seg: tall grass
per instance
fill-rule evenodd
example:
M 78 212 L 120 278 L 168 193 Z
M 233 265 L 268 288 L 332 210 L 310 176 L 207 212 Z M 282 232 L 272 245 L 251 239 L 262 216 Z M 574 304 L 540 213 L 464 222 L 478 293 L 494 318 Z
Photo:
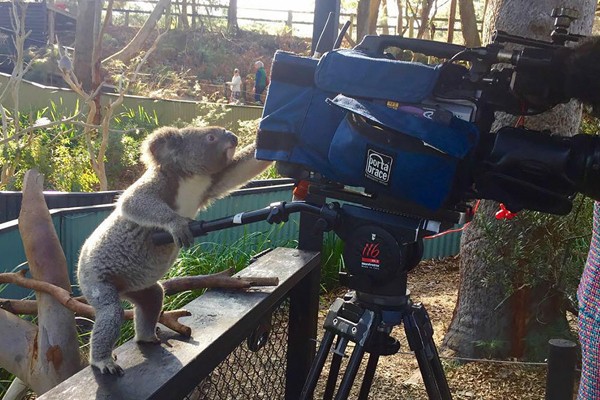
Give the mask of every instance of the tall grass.
M 342 256 L 344 249 L 344 242 L 332 232 L 328 232 L 324 236 L 322 255 L 321 286 L 322 292 L 327 292 L 339 286 L 338 276 L 340 271 L 344 268 Z
M 174 264 L 166 275 L 164 280 L 181 276 L 192 276 L 213 274 L 233 267 L 237 272 L 247 266 L 251 258 L 261 252 L 276 246 L 295 247 L 296 241 L 290 241 L 283 243 L 274 240 L 274 236 L 281 227 L 274 224 L 269 230 L 262 232 L 248 232 L 232 243 L 199 242 L 190 249 L 182 251 Z M 195 290 L 189 290 L 165 297 L 163 310 L 171 310 L 181 308 L 204 293 L 206 289 L 199 289 Z M 123 325 L 118 345 L 131 339 L 134 335 L 133 323 L 127 320 Z M 125 304 L 126 308 L 131 306 Z

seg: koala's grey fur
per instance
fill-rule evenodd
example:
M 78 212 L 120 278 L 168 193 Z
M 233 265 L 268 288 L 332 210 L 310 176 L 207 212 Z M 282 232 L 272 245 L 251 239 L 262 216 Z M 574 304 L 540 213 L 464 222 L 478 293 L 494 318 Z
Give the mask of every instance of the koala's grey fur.
M 142 146 L 142 160 L 147 168 L 144 174 L 122 194 L 113 213 L 99 226 L 83 245 L 79 259 L 78 278 L 81 291 L 95 310 L 96 317 L 91 339 L 90 364 L 104 373 L 123 375 L 123 369 L 113 361 L 112 350 L 119 335 L 123 315 L 120 298 L 128 299 L 134 306 L 135 341 L 140 342 L 160 343 L 156 333 L 156 325 L 162 308 L 163 290 L 158 281 L 172 265 L 181 247 L 189 247 L 194 241 L 188 225 L 198 212 L 212 200 L 221 197 L 240 186 L 265 169 L 270 163 L 254 159 L 254 146 L 249 146 L 236 153 L 237 138 L 233 133 L 217 127 L 180 129 L 165 127 L 157 130 L 145 140 Z M 160 229 L 172 233 L 175 243 L 159 246 L 153 244 L 150 235 Z

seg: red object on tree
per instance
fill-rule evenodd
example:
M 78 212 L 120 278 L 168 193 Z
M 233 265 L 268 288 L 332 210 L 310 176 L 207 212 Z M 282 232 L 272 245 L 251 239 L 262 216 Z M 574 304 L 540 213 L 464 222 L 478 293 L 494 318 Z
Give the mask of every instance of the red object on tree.
M 498 220 L 507 219 L 509 220 L 514 218 L 517 214 L 512 212 L 506 208 L 506 206 L 502 203 L 500 203 L 500 210 L 498 210 L 495 214 L 495 218 Z

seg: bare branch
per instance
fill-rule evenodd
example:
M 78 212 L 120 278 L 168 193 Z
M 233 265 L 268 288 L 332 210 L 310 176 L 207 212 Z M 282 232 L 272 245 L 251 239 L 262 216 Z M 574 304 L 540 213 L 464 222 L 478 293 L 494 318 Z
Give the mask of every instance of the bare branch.
M 189 290 L 205 288 L 233 288 L 242 289 L 249 288 L 253 286 L 274 286 L 278 285 L 278 277 L 231 277 L 235 271 L 232 267 L 226 270 L 215 274 L 178 277 L 161 282 L 166 295 L 170 295 L 184 291 Z
M 7 143 L 11 141 L 16 140 L 36 130 L 49 128 L 58 125 L 65 123 L 70 123 L 77 124 L 77 122 L 73 120 L 78 117 L 80 113 L 78 113 L 70 117 L 56 121 L 51 122 L 46 124 L 34 125 L 29 127 L 22 130 L 17 134 L 11 136 L 0 141 L 0 145 Z
M 173 278 L 161 283 L 165 291 L 165 295 L 170 295 L 189 290 L 205 288 L 229 288 L 244 289 L 256 286 L 276 286 L 279 278 L 273 277 L 231 277 L 235 270 L 231 268 L 215 274 Z M 26 288 L 50 294 L 64 306 L 78 315 L 90 318 L 94 317 L 94 308 L 88 305 L 83 297 L 72 297 L 70 293 L 64 289 L 46 282 L 36 280 L 25 276 L 26 270 L 12 273 L 0 273 L 0 284 L 10 283 Z M 0 309 L 16 314 L 31 315 L 37 313 L 37 302 L 33 300 L 20 300 L 0 299 Z M 176 321 L 179 317 L 190 314 L 184 310 L 175 310 L 162 312 L 159 322 L 182 335 L 187 336 L 191 333 L 190 328 Z M 133 319 L 133 310 L 125 310 L 125 319 Z
M 25 271 L 21 271 L 16 273 L 4 273 L 0 274 L 0 283 L 11 283 L 19 286 L 48 294 L 52 296 L 61 304 L 78 315 L 90 318 L 93 318 L 95 314 L 93 307 L 80 301 L 73 297 L 67 290 L 49 283 L 25 277 Z M 189 328 L 179 323 L 174 319 L 174 315 L 181 315 L 182 310 L 171 311 L 163 312 L 159 321 L 166 326 L 183 335 L 189 331 Z M 32 311 L 31 303 L 27 302 L 11 301 L 13 308 L 22 312 L 27 311 Z M 133 319 L 133 311 L 128 309 L 125 313 L 125 319 Z M 177 322 L 174 325 L 173 321 Z

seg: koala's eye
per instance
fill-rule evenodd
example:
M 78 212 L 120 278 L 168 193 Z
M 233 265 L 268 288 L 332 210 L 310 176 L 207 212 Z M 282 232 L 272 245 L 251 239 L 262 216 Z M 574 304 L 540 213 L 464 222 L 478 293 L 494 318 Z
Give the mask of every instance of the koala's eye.
M 214 142 L 216 140 L 216 136 L 213 134 L 207 134 L 206 136 L 206 140 L 209 142 Z

